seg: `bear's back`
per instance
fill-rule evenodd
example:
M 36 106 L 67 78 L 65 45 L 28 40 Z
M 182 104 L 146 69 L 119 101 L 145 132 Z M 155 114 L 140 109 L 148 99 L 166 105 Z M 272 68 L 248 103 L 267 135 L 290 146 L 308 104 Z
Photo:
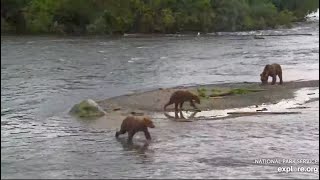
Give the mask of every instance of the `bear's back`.
M 176 101 L 184 101 L 189 100 L 193 98 L 193 94 L 188 91 L 178 90 L 180 91 L 176 91 L 172 96 L 172 99 Z
M 137 130 L 143 128 L 145 126 L 141 118 L 132 116 L 129 116 L 125 118 L 122 123 L 121 128 L 127 130 L 127 131 L 130 130 Z

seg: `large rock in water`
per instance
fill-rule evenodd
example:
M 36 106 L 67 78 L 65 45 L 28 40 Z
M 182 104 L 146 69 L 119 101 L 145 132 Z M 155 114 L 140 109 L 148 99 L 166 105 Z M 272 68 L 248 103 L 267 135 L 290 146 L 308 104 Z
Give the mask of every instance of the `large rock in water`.
M 88 99 L 83 101 L 78 104 L 74 105 L 70 111 L 70 113 L 76 116 L 81 117 L 85 117 L 89 118 L 94 117 L 100 117 L 105 115 L 106 113 L 95 101 L 91 99 Z

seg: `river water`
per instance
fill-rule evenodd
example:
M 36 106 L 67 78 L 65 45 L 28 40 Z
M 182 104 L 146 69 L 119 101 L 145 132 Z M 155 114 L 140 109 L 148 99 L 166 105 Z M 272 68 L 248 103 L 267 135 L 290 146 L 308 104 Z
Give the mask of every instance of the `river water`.
M 128 93 L 135 90 L 141 90 L 182 85 L 207 84 L 231 82 L 259 81 L 259 74 L 267 63 L 277 62 L 283 66 L 284 81 L 319 79 L 319 20 L 298 25 L 290 29 L 253 32 L 259 34 L 311 33 L 313 36 L 267 36 L 263 39 L 255 39 L 251 36 L 243 36 L 239 33 L 223 36 L 189 36 L 133 37 L 112 38 L 94 37 L 1 36 L 1 178 L 242 178 L 319 178 L 319 173 L 315 169 L 305 172 L 278 173 L 277 168 L 285 164 L 263 163 L 254 162 L 259 159 L 302 159 L 319 160 L 319 101 L 308 104 L 311 108 L 304 109 L 302 114 L 253 117 L 245 117 L 216 121 L 202 121 L 183 123 L 164 119 L 155 121 L 157 128 L 150 130 L 153 140 L 149 146 L 145 146 L 143 134 L 137 134 L 134 145 L 130 146 L 125 143 L 126 136 L 119 140 L 114 139 L 115 127 L 105 128 L 94 128 L 71 117 L 67 113 L 74 104 L 86 98 L 103 99 Z M 319 163 L 294 165 L 292 166 L 319 167 Z

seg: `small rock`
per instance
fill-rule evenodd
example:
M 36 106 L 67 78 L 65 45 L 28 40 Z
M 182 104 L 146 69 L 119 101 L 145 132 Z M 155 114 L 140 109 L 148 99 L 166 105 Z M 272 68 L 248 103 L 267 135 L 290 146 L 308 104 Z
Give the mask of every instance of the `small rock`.
M 114 108 L 113 111 L 117 111 L 121 110 L 121 108 Z
M 291 107 L 286 109 L 304 109 L 309 108 L 311 107 L 302 106 L 300 107 Z
M 264 37 L 255 35 L 254 38 L 255 39 L 266 39 Z
M 145 115 L 144 114 L 143 112 L 133 112 L 135 111 L 131 112 L 132 115 L 141 116 Z
M 309 93 L 306 95 L 314 95 L 316 93 Z
M 261 111 L 267 111 L 269 109 L 265 108 L 263 108 L 259 110 L 255 110 L 258 112 Z

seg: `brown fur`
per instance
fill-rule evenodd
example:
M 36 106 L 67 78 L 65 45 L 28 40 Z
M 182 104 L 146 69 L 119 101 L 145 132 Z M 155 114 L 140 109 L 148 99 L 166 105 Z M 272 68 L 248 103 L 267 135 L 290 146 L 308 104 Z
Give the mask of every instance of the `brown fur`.
M 270 65 L 269 64 L 265 66 L 264 70 L 263 71 L 260 75 L 260 77 L 262 84 L 267 84 L 268 80 L 268 77 L 271 76 L 272 78 L 272 83 L 270 84 L 274 85 L 276 82 L 276 76 L 278 76 L 280 80 L 280 84 L 284 83 L 283 82 L 282 77 L 282 69 L 280 65 L 275 63 Z
M 151 119 L 147 117 L 142 117 L 144 118 L 132 116 L 128 116 L 122 122 L 120 131 L 117 131 L 115 136 L 118 138 L 119 135 L 124 134 L 127 132 L 128 132 L 128 142 L 132 142 L 132 139 L 136 132 L 143 131 L 147 140 L 151 140 L 151 138 L 150 134 L 148 130 L 148 126 L 149 128 L 153 128 L 155 127 Z
M 193 101 L 194 101 L 199 104 L 200 104 L 200 100 L 198 96 L 195 95 L 188 91 L 179 90 L 175 92 L 171 95 L 169 102 L 164 106 L 164 110 L 166 110 L 166 107 L 172 104 L 175 104 L 175 110 L 177 113 L 178 109 L 178 105 L 180 105 L 180 109 L 182 108 L 183 104 L 185 101 L 189 101 L 191 106 L 192 106 L 196 109 L 198 109 L 195 105 Z

